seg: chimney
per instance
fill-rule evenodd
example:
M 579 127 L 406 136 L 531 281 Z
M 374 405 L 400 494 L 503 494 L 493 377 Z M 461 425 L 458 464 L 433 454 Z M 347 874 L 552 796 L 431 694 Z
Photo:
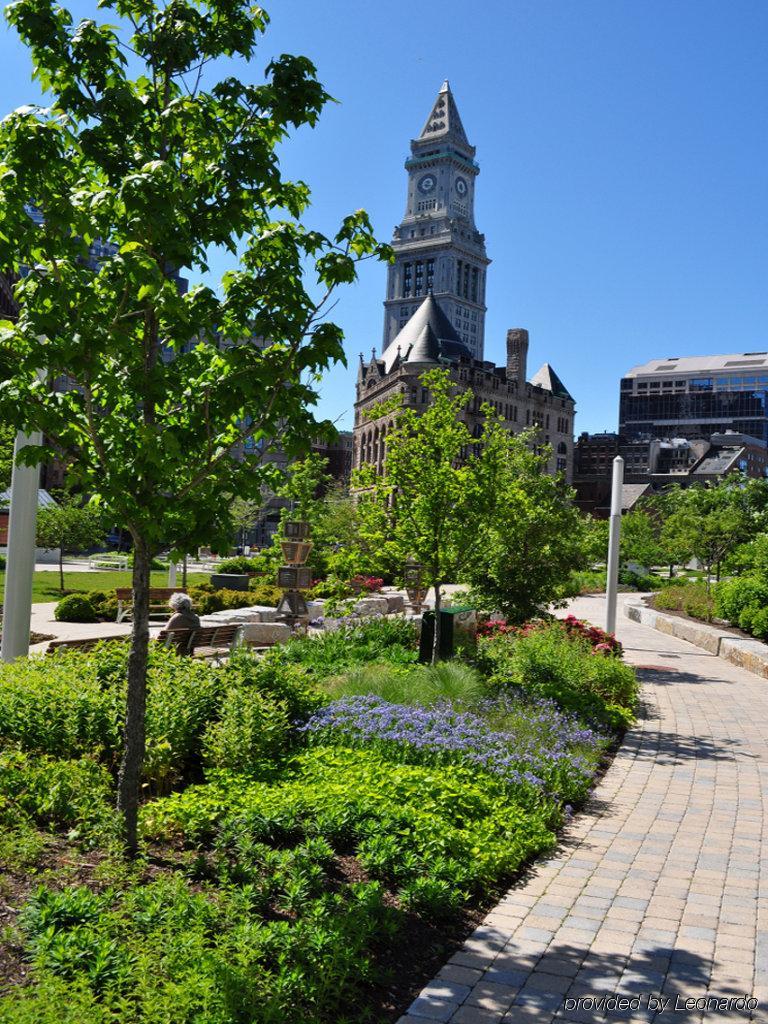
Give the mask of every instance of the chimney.
M 507 350 L 507 365 L 506 374 L 508 379 L 517 381 L 518 385 L 524 384 L 526 380 L 529 337 L 528 330 L 520 328 L 508 329 L 506 342 Z

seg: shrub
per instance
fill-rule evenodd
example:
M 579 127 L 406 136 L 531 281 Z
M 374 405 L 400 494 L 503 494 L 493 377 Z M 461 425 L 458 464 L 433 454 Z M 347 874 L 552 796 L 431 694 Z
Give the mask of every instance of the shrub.
M 282 650 L 287 660 L 305 665 L 321 677 L 337 673 L 349 667 L 375 661 L 385 661 L 397 664 L 413 664 L 417 659 L 417 626 L 411 621 L 398 617 L 382 617 L 359 624 L 342 626 L 336 629 L 325 631 L 317 636 L 293 639 L 283 646 Z
M 479 644 L 479 660 L 491 673 L 491 684 L 500 690 L 515 685 L 531 695 L 554 700 L 561 708 L 575 713 L 583 719 L 616 728 L 625 726 L 632 721 L 637 695 L 637 683 L 634 671 L 615 656 L 604 656 L 594 651 L 586 638 L 568 633 L 562 623 L 553 623 L 545 627 L 533 629 L 526 634 L 481 640 Z
M 717 614 L 750 633 L 761 638 L 768 635 L 763 611 L 768 605 L 768 579 L 761 573 L 754 573 L 719 583 L 715 589 Z
M 41 825 L 74 827 L 92 837 L 109 828 L 116 834 L 116 819 L 111 804 L 112 779 L 106 769 L 92 758 L 85 757 L 75 760 L 62 760 L 39 754 L 33 756 L 20 750 L 6 750 L 0 753 L 0 801 L 7 799 L 17 812 L 22 812 Z
M 86 623 L 93 623 L 97 621 L 97 615 L 91 602 L 85 594 L 76 593 L 65 596 L 57 603 L 54 613 L 56 621 Z
M 568 615 L 562 621 L 562 625 L 569 636 L 577 636 L 587 640 L 593 650 L 612 654 L 621 657 L 623 653 L 622 645 L 616 638 L 614 634 L 609 634 L 600 628 L 593 625 L 572 615 Z
M 219 719 L 208 724 L 202 739 L 203 758 L 207 766 L 247 774 L 260 774 L 264 768 L 264 763 L 278 758 L 286 751 L 290 725 L 286 712 L 285 706 L 253 689 L 229 688 L 223 699 Z
M 678 583 L 667 586 L 653 597 L 653 607 L 660 610 L 670 610 L 683 612 L 695 618 L 711 621 L 715 610 L 715 602 L 713 593 L 708 593 L 706 586 L 702 583 L 691 583 L 683 584 Z
M 283 647 L 275 647 L 262 656 L 256 656 L 243 646 L 232 651 L 226 667 L 226 679 L 230 686 L 269 695 L 283 706 L 291 723 L 303 722 L 328 700 L 315 686 L 302 666 L 288 661 L 285 656 Z
M 354 850 L 373 878 L 393 879 L 401 883 L 420 877 L 442 878 L 464 894 L 502 881 L 533 853 L 549 847 L 554 840 L 548 825 L 556 819 L 555 806 L 544 801 L 525 809 L 502 781 L 460 765 L 441 767 L 393 763 L 374 751 L 316 747 L 295 758 L 293 777 L 274 785 L 235 778 L 193 787 L 143 807 L 141 824 L 146 835 L 156 837 L 181 835 L 191 840 L 232 833 L 280 846 L 320 836 L 339 852 Z
M 214 590 L 209 584 L 207 588 L 200 586 L 191 587 L 188 591 L 189 595 L 192 600 L 194 609 L 198 615 L 206 615 L 216 611 L 221 611 L 224 607 L 224 602 L 222 597 L 223 591 L 219 590 Z
M 351 586 L 346 582 L 335 576 L 331 575 L 327 579 L 314 582 L 312 587 L 307 595 L 313 599 L 322 598 L 340 600 L 344 600 L 354 596 L 354 592 Z
M 195 611 L 201 616 L 228 609 L 235 609 L 247 607 L 255 603 L 253 592 L 223 589 L 215 590 L 206 590 L 200 587 L 192 587 L 189 592 Z
M 110 767 L 115 767 L 121 751 L 121 731 L 124 714 L 126 661 L 128 653 L 124 644 L 108 644 L 87 653 L 73 651 L 57 654 L 55 658 L 23 660 L 0 667 L 0 687 L 4 696 L 0 704 L 0 743 L 61 758 L 94 756 Z M 214 717 L 227 684 L 223 671 L 178 655 L 173 650 L 151 644 L 146 718 L 147 740 L 144 777 L 156 791 L 165 791 L 199 763 L 202 733 L 209 719 Z
M 222 560 L 216 564 L 216 570 L 218 573 L 231 574 L 246 574 L 256 572 L 258 563 L 249 557 L 243 556 L 237 556 Z
M 249 600 L 251 604 L 262 605 L 276 607 L 282 596 L 282 592 L 275 584 L 263 581 L 263 578 L 255 578 L 250 581 L 249 588 Z
M 350 590 L 371 593 L 377 592 L 381 590 L 384 584 L 383 578 L 362 574 L 356 574 L 349 582 Z

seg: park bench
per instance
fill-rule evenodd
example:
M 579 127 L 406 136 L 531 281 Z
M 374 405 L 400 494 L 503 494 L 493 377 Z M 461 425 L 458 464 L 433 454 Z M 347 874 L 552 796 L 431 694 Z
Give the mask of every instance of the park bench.
M 156 639 L 168 646 L 173 645 L 180 654 L 205 658 L 211 658 L 216 661 L 221 661 L 224 656 L 240 643 L 241 624 L 223 624 L 215 626 L 206 626 L 195 629 L 162 630 Z
M 128 569 L 128 557 L 124 555 L 97 554 L 89 557 L 88 564 L 90 569 L 94 569 L 115 570 L 124 571 Z
M 72 650 L 89 651 L 97 645 L 102 643 L 118 641 L 126 642 L 130 639 L 130 635 L 115 635 L 90 638 L 72 639 L 63 639 L 50 641 L 46 650 L 46 654 L 50 655 L 63 650 Z
M 184 592 L 182 587 L 166 588 L 150 587 L 149 592 L 149 618 L 169 618 L 171 613 L 168 607 L 168 601 L 173 594 Z M 132 588 L 117 588 L 115 592 L 118 602 L 117 619 L 118 623 L 129 619 L 132 613 Z

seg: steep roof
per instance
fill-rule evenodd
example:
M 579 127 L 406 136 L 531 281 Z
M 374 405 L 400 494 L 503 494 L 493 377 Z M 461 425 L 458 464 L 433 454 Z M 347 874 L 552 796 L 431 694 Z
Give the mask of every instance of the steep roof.
M 550 391 L 553 395 L 573 401 L 572 397 L 559 377 L 549 363 L 544 363 L 531 380 L 532 385 L 538 386 Z
M 622 511 L 630 511 L 641 498 L 652 491 L 650 482 L 647 483 L 633 484 L 623 484 L 622 488 L 621 503 Z
M 464 129 L 453 94 L 447 79 L 441 87 L 429 116 L 419 136 L 419 140 L 436 141 L 450 140 L 465 147 L 471 148 Z
M 41 508 L 58 505 L 56 501 L 46 489 L 38 488 L 38 508 Z M 7 511 L 11 497 L 11 487 L 0 492 L 0 510 Z
M 432 294 L 431 292 L 425 299 L 384 352 L 385 369 L 389 373 L 398 357 L 404 362 L 421 363 L 435 363 L 442 359 L 456 360 L 462 357 L 471 358 L 471 353 L 460 337 Z

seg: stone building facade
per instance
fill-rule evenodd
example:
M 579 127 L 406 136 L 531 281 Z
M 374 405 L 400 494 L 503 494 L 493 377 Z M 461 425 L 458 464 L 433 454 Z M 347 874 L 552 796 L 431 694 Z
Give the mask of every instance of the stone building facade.
M 475 359 L 482 359 L 484 354 L 485 286 L 486 269 L 490 261 L 486 254 L 484 237 L 477 229 L 474 218 L 475 180 L 480 171 L 475 159 L 475 149 L 467 139 L 448 81 L 442 86 L 419 137 L 411 142 L 411 154 L 405 164 L 408 175 L 406 208 L 403 220 L 395 229 L 392 244 L 396 258 L 388 270 L 382 347 L 385 352 L 430 291 Z
M 448 370 L 452 379 L 459 388 L 472 390 L 473 398 L 462 414 L 474 437 L 481 436 L 484 420 L 481 408 L 487 402 L 495 408 L 511 432 L 516 433 L 533 427 L 538 429 L 538 441 L 553 448 L 548 471 L 564 473 L 569 483 L 572 477 L 574 400 L 550 365 L 545 363 L 529 382 L 526 378 L 529 333 L 522 329 L 509 330 L 507 336 L 507 364 L 502 366 L 474 358 L 433 295 L 428 295 L 382 356 L 377 358 L 375 351 L 366 363 L 361 355 L 357 378 L 354 432 L 354 466 L 371 463 L 381 470 L 386 456 L 386 440 L 397 413 L 372 418 L 370 410 L 393 395 L 400 395 L 404 406 L 423 411 L 431 398 L 419 379 L 425 371 L 440 367 Z

